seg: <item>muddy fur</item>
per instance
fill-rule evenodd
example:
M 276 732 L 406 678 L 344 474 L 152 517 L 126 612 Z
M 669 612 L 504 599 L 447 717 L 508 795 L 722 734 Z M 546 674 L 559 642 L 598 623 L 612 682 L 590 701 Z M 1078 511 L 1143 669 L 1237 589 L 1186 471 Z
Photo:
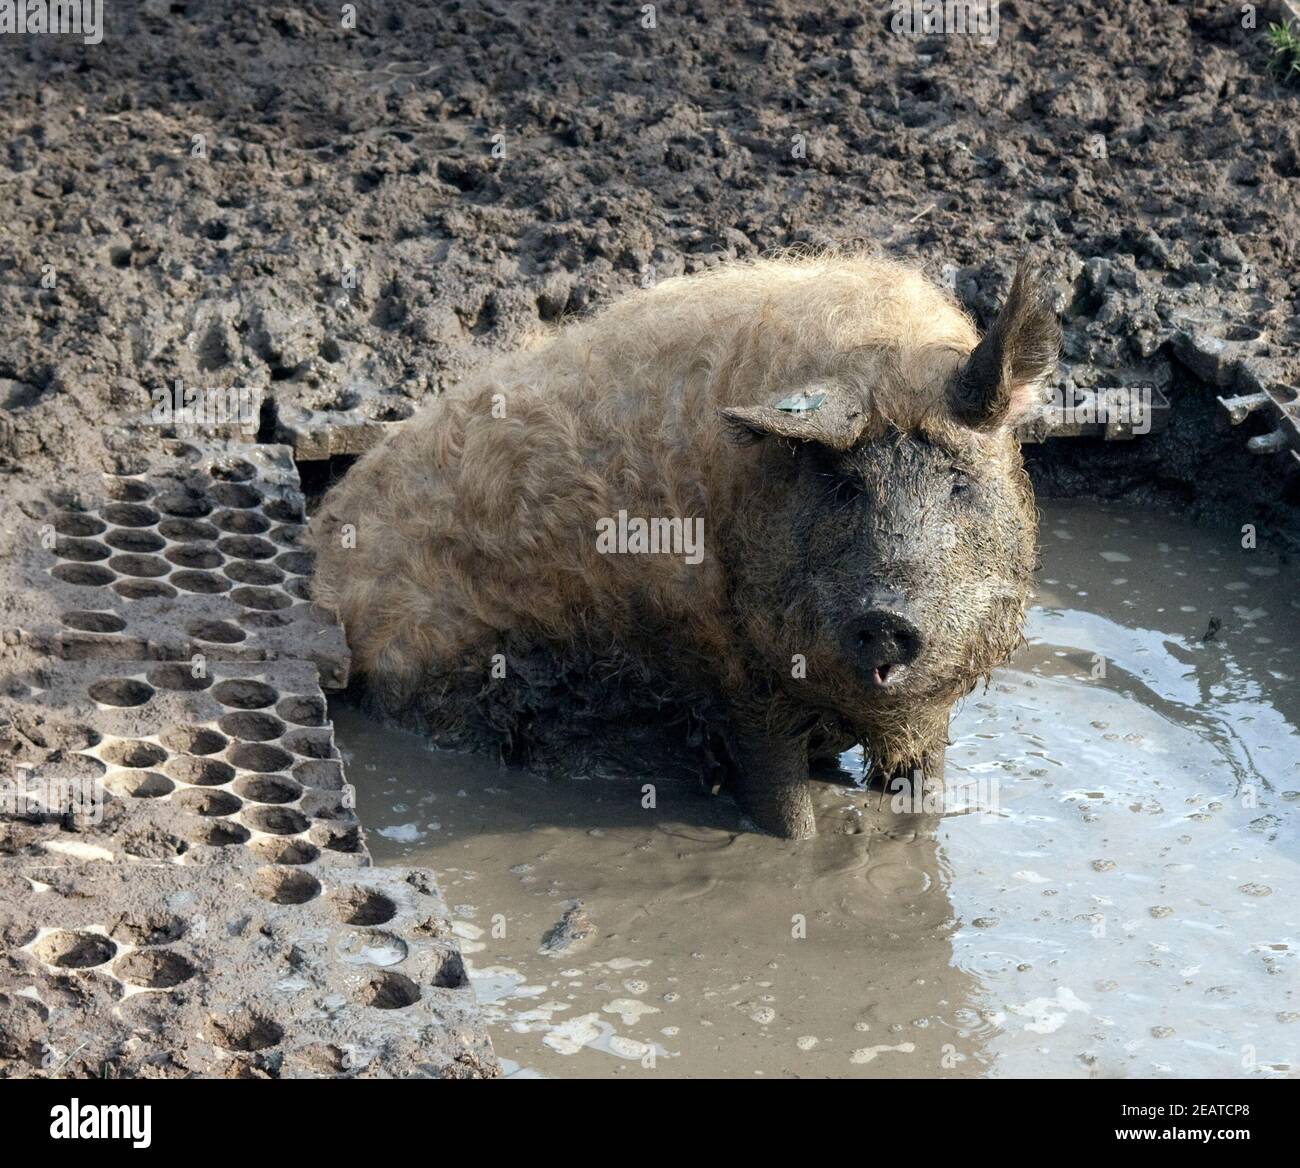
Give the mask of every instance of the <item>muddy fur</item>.
M 722 742 L 733 760 L 766 757 L 760 743 L 799 743 L 788 764 L 859 738 L 885 769 L 941 758 L 950 704 L 1007 657 L 1018 641 L 1035 545 L 1032 497 L 1009 428 L 1047 376 L 1057 337 L 1027 270 L 983 345 L 969 319 L 947 295 L 912 269 L 868 256 L 836 254 L 763 260 L 662 283 L 496 363 L 440 399 L 367 454 L 327 496 L 313 524 L 317 601 L 341 615 L 359 671 L 385 710 L 458 746 L 494 740 L 513 757 L 537 761 L 583 726 L 632 723 L 644 711 L 711 757 Z M 926 650 L 888 692 L 869 685 L 842 641 L 845 625 L 878 591 L 900 599 L 923 632 Z M 678 554 L 600 554 L 597 524 L 620 513 L 703 521 L 704 555 L 697 565 Z M 800 390 L 824 395 L 820 408 L 796 414 L 775 405 Z M 594 743 L 609 727 L 575 737 Z
M 596 654 L 582 646 L 544 647 L 516 634 L 505 634 L 495 647 L 509 663 L 511 683 L 485 684 L 482 668 L 471 663 L 443 674 L 403 699 L 386 696 L 382 685 L 365 684 L 360 695 L 372 713 L 430 735 L 443 748 L 494 753 L 507 763 L 524 765 L 556 776 L 622 777 L 650 772 L 715 786 L 725 774 L 726 747 L 716 728 L 724 724 L 726 708 L 703 692 L 691 692 L 620 653 Z

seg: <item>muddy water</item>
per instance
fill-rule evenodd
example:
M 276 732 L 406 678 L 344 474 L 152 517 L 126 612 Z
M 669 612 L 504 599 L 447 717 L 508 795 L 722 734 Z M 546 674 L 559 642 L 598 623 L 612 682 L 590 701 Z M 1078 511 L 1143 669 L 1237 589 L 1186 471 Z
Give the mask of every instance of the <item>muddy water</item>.
M 643 808 L 641 785 L 594 780 L 553 783 L 476 758 L 439 753 L 336 702 L 333 710 L 377 863 L 425 863 L 438 871 L 502 1060 L 519 1076 L 1294 1076 L 1300 1073 L 1300 637 L 1300 601 L 1293 569 L 1165 515 L 1051 504 L 1043 515 L 1043 564 L 1025 649 L 956 716 L 944 806 L 894 809 L 851 784 L 861 760 L 846 754 L 840 782 L 818 783 L 820 838 L 797 845 L 743 832 L 730 801 L 660 785 L 655 808 Z M 575 903 L 568 932 L 544 940 Z

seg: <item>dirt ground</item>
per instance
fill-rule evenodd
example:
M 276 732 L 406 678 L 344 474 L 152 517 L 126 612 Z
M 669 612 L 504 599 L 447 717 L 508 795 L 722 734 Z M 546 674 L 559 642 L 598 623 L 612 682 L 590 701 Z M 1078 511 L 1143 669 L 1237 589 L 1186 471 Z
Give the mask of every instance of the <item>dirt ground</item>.
M 916 39 L 892 33 L 890 5 L 768 3 L 671 5 L 525 3 L 360 6 L 357 29 L 342 28 L 338 4 L 146 3 L 109 5 L 103 45 L 50 36 L 7 37 L 1 56 L 7 212 L 0 233 L 0 473 L 46 473 L 72 450 L 98 458 L 114 427 L 144 416 L 159 386 L 252 386 L 264 392 L 262 437 L 284 436 L 285 418 L 302 406 L 322 425 L 360 402 L 373 420 L 396 419 L 482 356 L 635 285 L 779 247 L 860 243 L 921 262 L 986 320 L 1020 251 L 1028 248 L 1054 264 L 1066 323 L 1065 367 L 1079 384 L 1150 378 L 1174 400 L 1169 436 L 1121 452 L 1088 441 L 1035 457 L 1040 487 L 1057 494 L 1168 492 L 1205 510 L 1195 485 L 1214 475 L 1221 495 L 1269 502 L 1300 497 L 1293 459 L 1245 455 L 1244 435 L 1268 429 L 1262 418 L 1226 434 L 1214 402 L 1216 369 L 1176 342 L 1185 322 L 1271 362 L 1269 375 L 1296 382 L 1300 93 L 1271 79 L 1261 31 L 1241 28 L 1240 6 L 1206 0 L 1154 10 L 1145 0 L 1002 4 L 996 45 L 961 36 Z

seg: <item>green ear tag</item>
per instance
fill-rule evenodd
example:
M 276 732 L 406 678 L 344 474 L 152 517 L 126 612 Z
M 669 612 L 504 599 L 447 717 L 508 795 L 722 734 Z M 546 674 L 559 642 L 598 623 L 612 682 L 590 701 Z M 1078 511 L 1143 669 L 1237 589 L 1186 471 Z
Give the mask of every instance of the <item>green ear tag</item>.
M 815 411 L 825 402 L 827 395 L 823 393 L 798 393 L 787 398 L 776 404 L 775 408 L 784 412 L 797 413 L 803 413 Z

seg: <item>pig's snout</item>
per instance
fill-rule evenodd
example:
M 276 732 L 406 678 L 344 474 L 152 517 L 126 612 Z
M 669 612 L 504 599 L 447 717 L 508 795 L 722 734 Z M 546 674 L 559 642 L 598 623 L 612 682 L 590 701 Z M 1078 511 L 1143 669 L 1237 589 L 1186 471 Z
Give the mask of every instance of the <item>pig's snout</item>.
M 851 621 L 846 636 L 846 647 L 852 660 L 856 661 L 869 685 L 875 687 L 888 687 L 899 683 L 906 672 L 906 668 L 918 658 L 924 646 L 923 636 L 914 622 L 895 608 L 873 606 Z

